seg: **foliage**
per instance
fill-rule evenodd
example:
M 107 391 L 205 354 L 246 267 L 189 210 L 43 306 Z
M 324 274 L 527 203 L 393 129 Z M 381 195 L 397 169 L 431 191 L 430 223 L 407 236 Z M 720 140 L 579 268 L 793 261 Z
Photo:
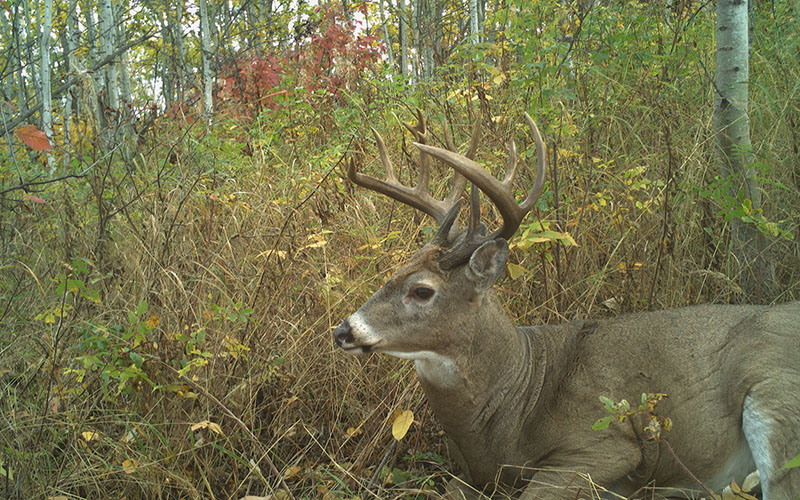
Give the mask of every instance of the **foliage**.
M 341 97 L 343 92 L 357 91 L 363 76 L 375 71 L 375 66 L 382 53 L 382 47 L 377 36 L 364 29 L 362 20 L 357 20 L 339 4 L 329 3 L 314 8 L 305 22 L 303 33 L 295 38 L 296 47 L 292 50 L 273 53 L 240 53 L 222 72 L 220 88 L 217 94 L 218 100 L 230 110 L 242 111 L 251 118 L 266 109 L 274 109 L 282 103 L 308 99 L 314 107 L 320 106 L 328 100 Z M 321 101 L 307 97 L 316 94 L 326 97 Z M 363 4 L 358 12 L 364 16 L 367 8 Z
M 343 357 L 329 339 L 335 326 L 374 291 L 433 231 L 410 210 L 355 188 L 342 177 L 351 157 L 375 174 L 382 169 L 368 128 L 380 131 L 403 183 L 416 178 L 416 154 L 402 125 L 419 107 L 430 117 L 431 143 L 442 145 L 444 125 L 463 152 L 472 122 L 481 116 L 483 135 L 476 159 L 502 178 L 508 138 L 515 137 L 520 156 L 520 198 L 535 154 L 520 118 L 523 110 L 535 117 L 547 141 L 549 167 L 544 194 L 512 243 L 510 277 L 498 289 L 517 322 L 528 324 L 695 303 L 737 301 L 736 264 L 727 257 L 727 227 L 732 218 L 750 217 L 766 232 L 775 255 L 782 302 L 800 293 L 798 225 L 798 42 L 789 3 L 758 4 L 751 73 L 753 145 L 764 192 L 763 210 L 756 213 L 718 181 L 711 135 L 713 16 L 705 2 L 577 2 L 516 0 L 489 5 L 485 27 L 496 29 L 482 44 L 461 45 L 462 3 L 445 1 L 433 77 L 401 79 L 385 58 L 372 3 L 356 2 L 359 14 L 332 3 L 320 8 L 278 0 L 267 24 L 264 2 L 216 4 L 217 115 L 201 119 L 196 93 L 199 50 L 196 10 L 168 11 L 161 3 L 131 4 L 123 28 L 131 40 L 160 25 L 163 29 L 128 53 L 133 102 L 116 111 L 110 149 L 100 141 L 95 73 L 82 71 L 90 44 L 84 42 L 74 53 L 81 63 L 73 73 L 65 57 L 54 59 L 54 80 L 76 77 L 74 116 L 57 124 L 52 156 L 68 162 L 49 172 L 36 126 L 9 131 L 9 147 L 0 152 L 0 241 L 0 353 L 0 491 L 7 496 L 99 498 L 239 498 L 250 493 L 313 498 L 433 496 L 456 468 L 408 363 L 380 357 Z M 606 401 L 605 424 L 636 414 L 653 415 L 657 397 L 646 396 L 640 407 Z M 0 109 L 3 120 L 22 111 L 14 78 L 6 77 Z M 12 67 L 14 36 L 0 30 L 0 68 Z M 179 17 L 185 30 L 183 60 L 168 21 Z M 447 171 L 438 168 L 430 182 L 436 194 L 447 192 Z M 52 31 L 64 32 L 68 6 L 61 1 Z M 396 40 L 396 12 L 391 12 L 389 33 Z

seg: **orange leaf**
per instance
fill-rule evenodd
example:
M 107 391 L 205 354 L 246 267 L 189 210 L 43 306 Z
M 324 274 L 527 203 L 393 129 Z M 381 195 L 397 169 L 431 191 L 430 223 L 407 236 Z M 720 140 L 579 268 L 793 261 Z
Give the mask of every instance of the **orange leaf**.
M 32 149 L 39 151 L 47 151 L 52 149 L 53 147 L 48 140 L 44 132 L 39 130 L 34 125 L 30 124 L 21 127 L 14 131 L 19 139 Z
M 24 195 L 24 198 L 30 201 L 41 204 L 45 204 L 46 202 L 42 199 L 36 196 L 28 194 Z

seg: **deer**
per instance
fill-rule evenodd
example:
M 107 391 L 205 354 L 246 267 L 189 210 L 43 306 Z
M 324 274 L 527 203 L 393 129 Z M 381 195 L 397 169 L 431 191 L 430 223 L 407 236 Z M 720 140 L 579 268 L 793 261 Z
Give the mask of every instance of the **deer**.
M 337 346 L 349 354 L 380 353 L 412 361 L 431 410 L 447 435 L 450 454 L 462 473 L 446 485 L 446 498 L 482 498 L 504 488 L 523 499 L 570 500 L 581 498 L 687 498 L 701 486 L 716 491 L 756 470 L 764 500 L 796 500 L 800 495 L 800 468 L 783 467 L 800 452 L 800 301 L 776 305 L 699 305 L 549 325 L 515 326 L 492 287 L 504 275 L 511 239 L 543 190 L 546 168 L 545 144 L 533 119 L 523 114 L 537 151 L 535 179 L 524 200 L 518 203 L 513 191 L 518 161 L 514 139 L 508 143 L 506 177 L 501 181 L 474 160 L 481 133 L 480 119 L 475 122 L 467 151 L 459 155 L 445 129 L 445 147 L 431 146 L 426 117 L 418 112 L 416 125 L 404 124 L 414 137 L 419 156 L 419 178 L 414 187 L 399 183 L 383 138 L 372 129 L 386 180 L 359 172 L 352 157 L 346 174 L 351 182 L 419 210 L 439 223 L 435 234 L 356 311 L 335 328 L 333 336 Z M 637 402 L 643 394 L 666 394 L 655 410 L 673 425 L 656 440 L 644 415 L 632 415 L 599 432 L 591 427 L 607 413 L 598 397 Z M 453 170 L 452 191 L 442 200 L 429 194 L 430 163 L 433 158 Z M 496 208 L 503 222 L 491 233 L 481 221 L 480 191 Z M 468 181 L 471 185 L 468 222 L 459 230 L 457 219 Z

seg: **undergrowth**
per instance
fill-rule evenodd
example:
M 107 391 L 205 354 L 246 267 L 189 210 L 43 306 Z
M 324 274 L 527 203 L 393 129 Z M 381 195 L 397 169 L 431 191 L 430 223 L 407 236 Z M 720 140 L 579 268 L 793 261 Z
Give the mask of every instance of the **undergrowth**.
M 460 145 L 466 142 L 472 121 L 479 117 L 485 132 L 477 159 L 501 176 L 507 139 L 514 136 L 525 160 L 534 156 L 520 116 L 527 110 L 540 125 L 549 149 L 548 181 L 543 196 L 512 242 L 511 275 L 499 284 L 499 293 L 518 324 L 534 324 L 707 302 L 742 301 L 728 247 L 726 205 L 713 186 L 717 175 L 711 126 L 713 94 L 702 73 L 665 62 L 661 71 L 634 72 L 621 58 L 636 52 L 634 39 L 613 69 L 574 61 L 573 74 L 550 74 L 552 89 L 542 88 L 542 79 L 489 68 L 476 69 L 489 83 L 477 83 L 457 68 L 410 93 L 403 85 L 377 81 L 323 103 L 313 94 L 246 118 L 232 113 L 216 117 L 213 126 L 194 121 L 159 120 L 135 154 L 85 155 L 86 175 L 53 184 L 37 195 L 46 202 L 4 201 L 0 231 L 3 253 L 0 277 L 0 429 L 0 490 L 7 498 L 240 498 L 246 495 L 305 498 L 438 498 L 453 471 L 447 446 L 408 363 L 379 356 L 347 357 L 331 342 L 331 332 L 431 235 L 432 225 L 410 210 L 357 188 L 343 179 L 348 159 L 356 156 L 373 175 L 381 175 L 369 125 L 384 136 L 396 165 L 414 165 L 415 151 L 400 122 L 411 122 L 417 106 L 429 117 L 434 144 L 441 144 L 445 122 Z M 797 241 L 799 195 L 796 99 L 778 100 L 774 95 L 796 96 L 796 79 L 755 58 L 754 139 L 765 182 L 765 216 L 779 231 L 770 236 L 780 293 L 764 302 L 795 299 L 800 291 L 800 258 Z M 412 409 L 416 423 L 400 442 L 390 431 L 397 409 Z M 447 191 L 445 168 L 433 182 L 439 195 Z M 414 167 L 400 170 L 403 182 L 414 180 Z M 518 187 L 520 194 L 531 181 L 528 167 Z M 615 82 L 601 74 L 600 67 L 620 77 Z M 573 94 L 553 90 L 567 81 Z

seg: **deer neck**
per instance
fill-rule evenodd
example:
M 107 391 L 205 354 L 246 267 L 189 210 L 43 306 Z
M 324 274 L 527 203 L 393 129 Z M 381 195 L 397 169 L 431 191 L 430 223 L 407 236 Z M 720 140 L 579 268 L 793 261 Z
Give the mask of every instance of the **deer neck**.
M 494 416 L 501 412 L 506 422 L 514 422 L 507 416 L 520 415 L 519 423 L 538 399 L 542 386 L 546 367 L 544 345 L 538 335 L 529 335 L 517 329 L 504 311 L 495 294 L 491 291 L 486 293 L 478 314 L 466 315 L 464 321 L 455 320 L 451 327 L 460 329 L 464 341 L 441 352 L 416 361 L 416 369 L 431 406 L 448 435 L 458 446 L 460 440 L 477 442 L 481 440 L 492 441 L 496 426 L 491 425 Z M 507 428 L 501 432 L 508 434 Z

